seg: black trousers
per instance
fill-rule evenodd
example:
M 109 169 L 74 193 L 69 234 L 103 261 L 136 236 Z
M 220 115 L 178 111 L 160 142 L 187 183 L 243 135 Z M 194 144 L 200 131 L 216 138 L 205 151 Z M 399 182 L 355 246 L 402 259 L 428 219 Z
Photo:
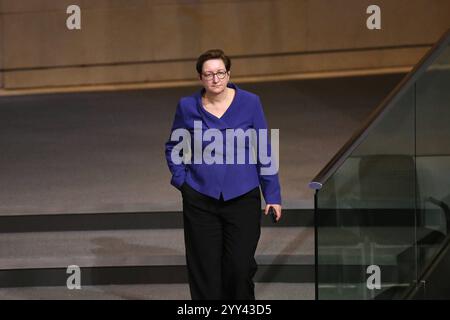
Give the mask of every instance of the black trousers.
M 250 300 L 255 299 L 253 278 L 257 269 L 255 258 L 255 252 L 260 237 L 262 212 L 260 191 L 258 187 L 239 197 L 225 201 L 222 197 L 218 200 L 198 192 L 186 183 L 181 187 L 183 200 L 184 232 L 189 283 L 192 300 L 204 299 L 217 300 L 215 299 Z

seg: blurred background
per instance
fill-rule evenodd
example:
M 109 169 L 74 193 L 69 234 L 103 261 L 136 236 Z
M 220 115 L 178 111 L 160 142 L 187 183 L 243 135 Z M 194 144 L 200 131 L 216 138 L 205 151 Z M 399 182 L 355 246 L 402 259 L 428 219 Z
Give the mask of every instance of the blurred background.
M 57 297 L 65 294 L 65 267 L 73 263 L 85 269 L 91 285 L 150 283 L 135 296 L 105 291 L 82 297 L 135 298 L 187 298 L 181 223 L 181 195 L 169 183 L 171 177 L 164 158 L 164 144 L 169 137 L 176 105 L 180 98 L 200 90 L 195 67 L 197 57 L 207 49 L 220 48 L 232 59 L 231 80 L 241 88 L 260 95 L 270 128 L 280 129 L 280 179 L 285 212 L 284 241 L 274 244 L 271 239 L 279 237 L 280 230 L 267 223 L 262 236 L 258 260 L 262 267 L 258 276 L 260 297 L 313 298 L 313 269 L 314 255 L 312 221 L 313 193 L 307 185 L 387 95 L 419 61 L 450 26 L 450 0 L 345 0 L 94 0 L 0 0 L 0 218 L 2 222 L 0 238 L 0 286 L 23 289 L 16 291 L 0 289 L 0 297 Z M 381 8 L 381 30 L 369 30 L 365 24 L 370 15 L 365 11 L 373 3 Z M 68 7 L 74 3 L 81 9 L 81 29 L 69 30 L 66 25 Z M 181 283 L 181 287 L 164 294 L 150 286 L 162 282 Z M 36 291 L 33 287 L 64 286 L 58 290 Z M 148 277 L 156 266 L 165 268 L 158 277 Z M 101 271 L 108 267 L 115 268 L 114 276 Z M 269 282 L 285 284 L 280 287 L 265 287 Z M 141 274 L 137 268 L 148 268 Z
M 450 2 L 445 0 L 378 1 L 381 11 L 381 30 L 369 30 L 366 26 L 368 1 L 350 0 L 344 2 L 325 0 L 230 1 L 114 0 L 79 1 L 81 30 L 70 30 L 66 27 L 67 9 L 74 1 L 52 0 L 1 0 L 0 22 L 0 64 L 1 160 L 2 180 L 8 187 L 0 191 L 0 210 L 4 213 L 25 213 L 70 211 L 177 210 L 181 209 L 178 191 L 168 184 L 170 178 L 163 154 L 163 145 L 168 136 L 178 98 L 200 89 L 195 70 L 196 57 L 210 48 L 222 48 L 232 59 L 232 81 L 261 96 L 270 127 L 280 129 L 281 161 L 280 171 L 285 208 L 312 207 L 312 195 L 306 185 L 346 140 L 361 121 L 427 51 L 450 25 Z M 34 95 L 36 93 L 76 92 L 72 94 Z M 128 89 L 142 89 L 137 91 L 118 91 Z M 86 90 L 97 93 L 80 94 Z

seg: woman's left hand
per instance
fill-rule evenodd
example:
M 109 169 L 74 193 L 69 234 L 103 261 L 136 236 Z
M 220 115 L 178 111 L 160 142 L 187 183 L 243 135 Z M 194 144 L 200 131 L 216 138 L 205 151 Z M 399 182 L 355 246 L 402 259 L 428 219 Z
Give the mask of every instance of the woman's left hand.
M 281 218 L 282 214 L 282 209 L 281 205 L 277 204 L 267 204 L 265 208 L 265 215 L 267 215 L 269 211 L 269 207 L 272 206 L 275 210 L 276 215 L 276 219 L 277 223 Z

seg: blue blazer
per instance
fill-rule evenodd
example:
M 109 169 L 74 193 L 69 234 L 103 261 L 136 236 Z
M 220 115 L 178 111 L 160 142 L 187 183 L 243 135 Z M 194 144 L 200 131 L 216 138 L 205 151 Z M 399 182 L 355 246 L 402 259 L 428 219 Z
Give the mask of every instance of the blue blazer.
M 248 161 L 244 164 L 235 162 L 231 165 L 224 160 L 223 163 L 208 163 L 195 164 L 193 160 L 188 163 L 184 162 L 177 164 L 173 162 L 171 157 L 172 149 L 182 140 L 171 141 L 170 136 L 165 145 L 165 151 L 167 163 L 172 175 L 171 184 L 179 190 L 185 181 L 192 188 L 205 195 L 219 199 L 221 192 L 224 200 L 232 199 L 250 191 L 256 187 L 261 186 L 263 196 L 267 204 L 281 204 L 281 190 L 277 173 L 270 175 L 261 175 L 261 167 L 269 167 L 270 165 L 261 164 L 258 158 L 256 163 Z M 171 132 L 182 127 L 190 132 L 192 138 L 190 146 L 194 146 L 194 121 L 201 121 L 201 132 L 210 128 L 219 129 L 223 134 L 223 150 L 226 150 L 226 140 L 225 130 L 241 128 L 245 131 L 250 128 L 259 129 L 267 129 L 267 123 L 263 111 L 260 99 L 257 95 L 241 89 L 233 83 L 228 83 L 228 87 L 236 89 L 235 95 L 231 104 L 224 114 L 219 118 L 207 111 L 202 105 L 201 99 L 205 89 L 203 88 L 191 96 L 182 97 L 178 103 Z M 271 156 L 270 140 L 267 139 L 268 156 Z M 202 150 L 211 142 L 201 141 Z M 193 151 L 190 159 L 194 159 Z M 236 153 L 236 142 L 234 148 Z

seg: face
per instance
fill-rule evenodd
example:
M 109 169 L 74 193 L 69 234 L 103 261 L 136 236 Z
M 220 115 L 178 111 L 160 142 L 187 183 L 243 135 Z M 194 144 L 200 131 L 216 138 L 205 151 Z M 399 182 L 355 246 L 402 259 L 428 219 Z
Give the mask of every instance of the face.
M 202 84 L 207 92 L 214 94 L 218 94 L 222 92 L 226 89 L 228 81 L 231 73 L 226 71 L 226 68 L 222 59 L 212 59 L 204 62 L 203 65 L 203 69 L 201 79 Z M 220 72 L 227 72 L 226 73 L 224 78 L 220 80 L 220 75 L 216 74 Z M 211 79 L 207 79 L 207 75 L 212 75 L 210 74 L 214 74 Z

